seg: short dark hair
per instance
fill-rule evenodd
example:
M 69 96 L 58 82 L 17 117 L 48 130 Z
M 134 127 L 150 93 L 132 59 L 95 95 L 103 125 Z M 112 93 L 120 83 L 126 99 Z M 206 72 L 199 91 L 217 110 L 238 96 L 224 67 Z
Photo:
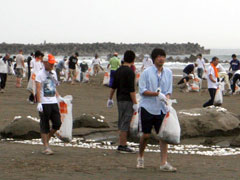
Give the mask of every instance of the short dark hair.
M 232 58 L 236 58 L 237 57 L 236 54 L 232 54 Z
M 29 55 L 33 56 L 35 54 L 33 52 Z
M 153 50 L 151 54 L 151 57 L 154 63 L 154 61 L 158 56 L 161 56 L 166 57 L 166 53 L 163 49 L 157 48 L 153 49 Z
M 134 62 L 135 57 L 135 53 L 131 50 L 127 50 L 124 54 L 124 62 L 130 63 Z
M 212 58 L 212 62 L 218 60 L 219 58 L 215 56 Z
M 43 58 L 44 54 L 40 51 L 38 49 L 35 53 L 35 57 L 39 57 L 42 56 Z
M 200 53 L 196 56 L 198 56 L 202 57 L 202 54 Z
M 79 56 L 78 52 L 75 52 L 75 56 L 79 57 L 77 56 Z

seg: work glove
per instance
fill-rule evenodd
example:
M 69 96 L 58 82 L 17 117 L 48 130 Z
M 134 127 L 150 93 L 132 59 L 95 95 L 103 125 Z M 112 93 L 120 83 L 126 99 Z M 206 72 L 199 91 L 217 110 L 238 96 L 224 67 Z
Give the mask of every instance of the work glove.
M 108 99 L 107 103 L 107 107 L 110 108 L 112 108 L 114 104 L 114 101 L 112 99 Z
M 138 104 L 134 104 L 133 107 L 134 112 L 138 112 L 139 106 Z
M 41 103 L 38 103 L 37 106 L 37 111 L 42 112 L 43 112 L 43 107 Z

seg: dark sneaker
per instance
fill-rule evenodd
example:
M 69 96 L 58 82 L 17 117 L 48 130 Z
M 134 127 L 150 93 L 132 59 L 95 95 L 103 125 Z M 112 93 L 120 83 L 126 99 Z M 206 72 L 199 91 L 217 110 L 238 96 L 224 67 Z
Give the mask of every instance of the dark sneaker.
M 123 146 L 119 145 L 117 149 L 118 152 L 121 153 L 136 153 L 136 152 L 127 146 Z

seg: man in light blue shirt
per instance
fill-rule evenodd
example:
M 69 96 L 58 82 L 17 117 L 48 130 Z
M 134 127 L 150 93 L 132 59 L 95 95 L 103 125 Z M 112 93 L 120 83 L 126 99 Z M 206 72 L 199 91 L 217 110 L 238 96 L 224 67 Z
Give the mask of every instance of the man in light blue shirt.
M 163 120 L 168 110 L 166 106 L 166 100 L 169 99 L 172 93 L 172 82 L 173 84 L 172 72 L 171 70 L 163 66 L 165 62 L 166 58 L 166 54 L 164 50 L 155 48 L 152 52 L 151 57 L 155 66 L 150 67 L 144 71 L 141 75 L 139 82 L 139 92 L 141 96 L 140 105 L 139 104 L 140 110 L 140 128 L 143 133 L 141 137 L 140 142 L 139 155 L 137 159 L 137 168 L 144 168 L 144 160 L 143 156 L 145 148 L 147 144 L 147 141 L 151 134 L 152 126 L 158 134 Z M 160 171 L 168 171 L 173 172 L 177 170 L 167 162 L 167 154 L 168 144 L 160 139 L 161 156 L 161 160 Z

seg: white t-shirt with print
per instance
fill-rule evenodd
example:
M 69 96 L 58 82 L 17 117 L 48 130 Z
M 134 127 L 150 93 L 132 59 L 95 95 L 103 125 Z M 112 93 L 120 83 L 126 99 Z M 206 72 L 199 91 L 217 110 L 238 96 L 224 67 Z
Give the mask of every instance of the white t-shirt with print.
M 197 68 L 201 68 L 204 69 L 205 60 L 202 58 L 203 59 L 198 58 L 196 61 L 197 65 L 198 64 Z
M 217 82 L 217 76 L 216 78 L 215 73 L 213 67 L 210 65 L 207 72 L 207 76 L 208 88 L 213 88 L 217 89 L 217 83 L 215 83 L 210 80 L 209 76 L 212 75 L 212 78 Z
M 40 93 L 41 103 L 44 104 L 53 104 L 58 103 L 56 96 L 56 85 L 57 79 L 56 72 L 54 71 L 49 72 L 44 69 L 42 69 L 37 75 L 35 81 L 41 83 L 41 88 Z

